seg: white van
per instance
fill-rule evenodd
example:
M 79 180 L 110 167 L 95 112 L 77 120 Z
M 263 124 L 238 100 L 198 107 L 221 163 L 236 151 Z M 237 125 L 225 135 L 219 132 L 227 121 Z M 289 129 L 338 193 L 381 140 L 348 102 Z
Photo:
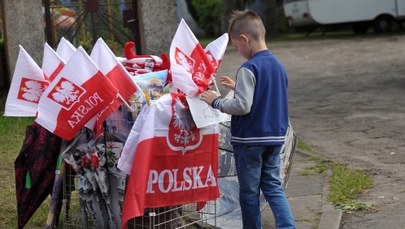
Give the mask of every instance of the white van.
M 382 33 L 391 32 L 393 28 L 394 23 L 398 22 L 401 26 L 405 18 L 405 0 L 284 0 L 283 4 L 284 8 L 284 12 L 290 25 L 294 27 L 314 25 L 352 24 L 354 32 L 366 32 L 371 25 L 376 33 Z
M 308 0 L 284 0 L 283 4 L 284 12 L 290 27 L 298 27 L 313 26 L 319 24 L 315 21 L 314 21 L 309 12 L 308 4 Z

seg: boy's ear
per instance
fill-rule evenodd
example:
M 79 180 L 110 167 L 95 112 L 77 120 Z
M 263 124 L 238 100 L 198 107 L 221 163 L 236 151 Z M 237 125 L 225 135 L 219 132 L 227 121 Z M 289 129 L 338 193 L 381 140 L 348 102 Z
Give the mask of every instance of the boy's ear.
M 250 39 L 249 38 L 246 34 L 240 34 L 240 39 L 245 42 L 248 43 L 249 43 Z

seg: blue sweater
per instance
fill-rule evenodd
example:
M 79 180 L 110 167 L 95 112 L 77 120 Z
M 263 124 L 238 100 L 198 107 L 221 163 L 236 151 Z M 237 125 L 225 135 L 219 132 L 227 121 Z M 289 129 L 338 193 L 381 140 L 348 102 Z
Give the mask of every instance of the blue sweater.
M 247 89 L 242 84 L 238 77 L 252 77 L 252 88 L 248 90 L 254 90 L 252 101 L 248 101 L 249 106 L 251 104 L 250 110 L 247 114 L 237 115 L 233 114 L 231 121 L 231 130 L 232 136 L 231 143 L 234 145 L 250 145 L 255 146 L 278 145 L 284 144 L 286 132 L 288 127 L 288 81 L 286 71 L 280 61 L 268 50 L 264 50 L 257 53 L 240 67 L 238 71 L 235 93 L 238 93 L 238 88 L 242 88 L 246 92 Z M 212 106 L 228 113 L 232 113 L 226 106 L 227 100 L 213 100 Z M 241 98 L 244 96 L 239 93 L 238 97 Z M 241 102 L 233 104 L 243 103 L 243 98 Z

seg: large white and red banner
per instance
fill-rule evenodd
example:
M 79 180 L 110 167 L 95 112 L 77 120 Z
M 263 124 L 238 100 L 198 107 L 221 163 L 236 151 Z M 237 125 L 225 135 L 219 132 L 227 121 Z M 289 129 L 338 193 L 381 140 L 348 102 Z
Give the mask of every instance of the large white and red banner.
M 116 99 L 117 91 L 116 89 L 94 63 L 82 47 L 79 47 L 55 79 L 51 83 L 44 92 L 39 102 L 38 109 L 38 114 L 36 122 L 51 132 L 66 140 L 71 140 L 89 120 L 102 110 L 107 108 L 110 103 Z
M 44 91 L 49 84 L 45 77 L 44 73 L 38 65 L 20 44 L 19 51 L 12 80 L 8 94 L 5 107 L 5 116 L 24 117 L 35 117 L 37 113 L 38 103 Z
M 118 168 L 130 175 L 127 186 L 122 215 L 122 227 L 125 228 L 127 221 L 135 217 L 142 216 L 145 208 L 151 208 L 209 201 L 219 197 L 219 191 L 217 178 L 218 170 L 218 125 L 212 125 L 200 129 L 196 127 L 186 103 L 184 95 L 170 93 L 165 95 L 149 106 L 145 106 L 138 117 L 128 137 L 118 163 Z
M 65 65 L 65 61 L 46 43 L 45 42 L 44 49 L 44 50 L 42 62 L 42 67 L 41 67 L 45 75 L 49 82 L 53 81 L 53 79 L 57 76 L 64 66 Z
M 117 110 L 124 100 L 127 100 L 138 90 L 135 84 L 131 79 L 129 74 L 123 66 L 118 60 L 112 51 L 107 45 L 102 38 L 99 38 L 95 44 L 90 55 L 91 58 L 101 71 L 108 79 L 117 90 L 119 94 L 116 99 L 110 103 L 107 107 L 97 114 L 97 116 L 93 118 L 87 126 L 96 130 L 96 137 L 100 135 L 103 129 L 103 123 L 113 112 Z
M 173 38 L 170 49 L 170 60 L 173 85 L 187 95 L 196 95 L 202 92 L 208 88 L 211 77 L 215 70 L 205 51 L 200 44 L 184 20 L 182 19 Z

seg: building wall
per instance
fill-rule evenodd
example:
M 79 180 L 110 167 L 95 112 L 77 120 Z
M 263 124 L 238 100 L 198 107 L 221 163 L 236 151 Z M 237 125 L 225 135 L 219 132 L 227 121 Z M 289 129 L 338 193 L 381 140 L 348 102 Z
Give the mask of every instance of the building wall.
M 11 82 L 12 75 L 14 71 L 15 65 L 18 56 L 19 48 L 21 44 L 24 48 L 39 65 L 42 61 L 43 49 L 45 39 L 43 15 L 42 5 L 42 1 L 12 0 L 1 0 L 1 5 L 3 20 L 5 44 L 6 61 L 8 64 L 9 82 Z
M 9 81 L 10 83 L 13 74 L 19 50 L 20 43 L 24 48 L 41 67 L 44 43 L 46 42 L 42 1 L 12 0 L 1 0 L 0 2 L 2 19 L 4 30 L 3 30 L 5 41 L 6 62 L 8 63 Z M 138 11 L 140 23 L 140 29 L 142 49 L 142 53 L 158 55 L 162 52 L 169 52 L 171 41 L 177 28 L 178 23 L 176 11 L 176 0 L 166 0 L 163 4 L 161 0 L 137 0 L 138 4 Z
M 138 5 L 141 35 L 143 53 L 147 54 L 160 55 L 161 52 L 166 52 L 168 55 L 172 39 L 176 31 L 178 24 L 176 10 L 176 0 L 169 0 L 165 1 L 157 0 L 138 0 Z

